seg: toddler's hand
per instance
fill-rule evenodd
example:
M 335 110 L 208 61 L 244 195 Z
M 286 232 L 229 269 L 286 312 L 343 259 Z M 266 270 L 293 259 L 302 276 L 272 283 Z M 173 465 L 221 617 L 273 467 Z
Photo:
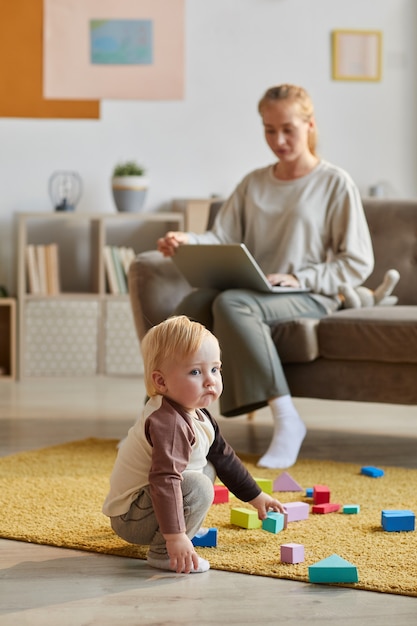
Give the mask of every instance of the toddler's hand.
M 258 519 L 262 520 L 266 519 L 268 511 L 271 510 L 282 513 L 286 512 L 283 505 L 277 500 L 268 494 L 261 492 L 258 496 L 249 502 L 253 507 L 257 509 L 258 513 Z
M 190 573 L 193 568 L 198 570 L 198 556 L 191 541 L 185 533 L 163 535 L 166 541 L 167 551 L 170 558 L 170 567 L 178 573 Z

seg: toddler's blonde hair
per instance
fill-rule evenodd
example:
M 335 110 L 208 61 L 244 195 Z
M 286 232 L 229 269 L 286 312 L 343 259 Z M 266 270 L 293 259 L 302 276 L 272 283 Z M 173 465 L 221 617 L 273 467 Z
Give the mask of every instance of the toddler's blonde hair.
M 201 324 L 191 320 L 186 316 L 183 315 L 171 317 L 150 329 L 146 334 L 141 343 L 141 349 L 144 365 L 144 380 L 147 393 L 149 397 L 155 396 L 157 392 L 152 379 L 152 373 L 156 370 L 160 370 L 165 362 L 175 358 L 181 360 L 196 352 L 206 338 L 210 337 L 214 338 L 211 332 Z

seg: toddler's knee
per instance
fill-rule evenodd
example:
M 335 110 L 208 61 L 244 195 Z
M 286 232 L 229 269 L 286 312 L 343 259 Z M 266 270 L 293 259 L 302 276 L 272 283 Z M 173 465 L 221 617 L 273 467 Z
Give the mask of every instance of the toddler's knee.
M 214 490 L 213 483 L 209 477 L 203 473 L 195 472 L 187 472 L 184 476 L 182 487 L 184 499 L 184 503 L 190 506 L 193 506 L 193 502 L 198 502 L 199 504 L 208 508 L 212 503 L 214 496 Z

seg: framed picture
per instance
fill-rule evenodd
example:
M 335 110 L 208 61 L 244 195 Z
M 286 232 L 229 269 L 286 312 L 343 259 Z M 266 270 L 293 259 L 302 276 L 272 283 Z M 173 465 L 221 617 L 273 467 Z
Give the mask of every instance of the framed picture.
M 382 73 L 382 33 L 379 31 L 355 30 L 337 30 L 332 32 L 332 77 L 334 80 L 355 81 L 380 81 Z

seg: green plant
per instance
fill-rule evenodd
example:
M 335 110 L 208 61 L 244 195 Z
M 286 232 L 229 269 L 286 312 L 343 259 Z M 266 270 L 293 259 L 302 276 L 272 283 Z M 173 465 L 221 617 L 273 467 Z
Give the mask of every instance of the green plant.
M 113 177 L 128 176 L 143 176 L 146 170 L 143 166 L 139 165 L 134 161 L 128 161 L 126 162 L 117 164 L 114 169 L 113 173 Z

